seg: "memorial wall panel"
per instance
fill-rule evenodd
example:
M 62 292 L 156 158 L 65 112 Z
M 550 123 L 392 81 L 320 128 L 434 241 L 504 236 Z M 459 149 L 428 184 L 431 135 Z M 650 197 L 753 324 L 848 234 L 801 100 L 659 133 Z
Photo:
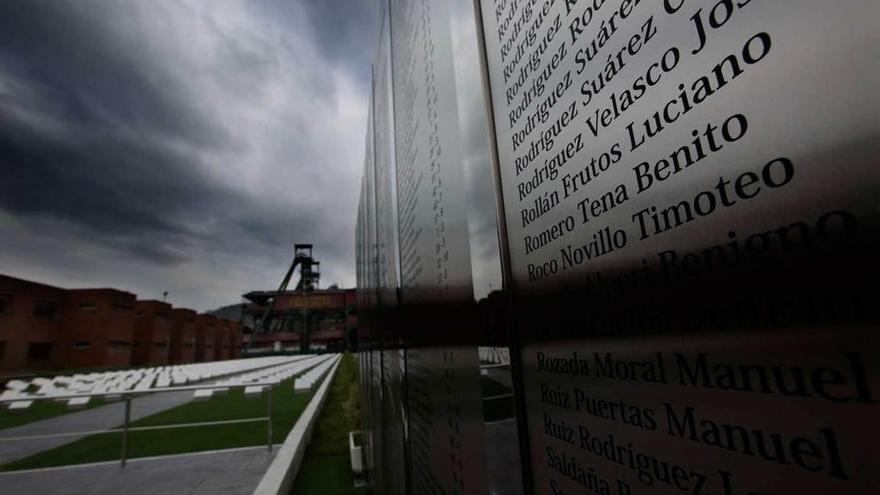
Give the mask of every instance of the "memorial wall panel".
M 372 98 L 374 138 L 377 247 L 378 292 L 379 304 L 386 307 L 394 307 L 397 303 L 398 273 L 399 263 L 398 258 L 396 204 L 397 200 L 394 149 L 393 109 L 391 97 L 392 88 L 391 81 L 389 26 L 388 11 L 382 7 L 380 19 L 379 41 L 373 68 Z
M 365 276 L 364 271 L 366 262 L 364 240 L 365 218 L 365 190 L 364 183 L 365 179 L 362 176 L 356 220 L 355 237 L 356 269 L 356 281 L 358 289 L 357 294 L 357 303 L 359 307 L 364 307 L 364 303 L 363 299 L 364 293 L 362 289 L 365 285 Z
M 365 224 L 366 270 L 365 292 L 367 300 L 365 304 L 367 308 L 375 308 L 377 304 L 377 294 L 380 275 L 378 269 L 378 244 L 377 213 L 375 160 L 375 142 L 373 130 L 373 105 L 371 104 L 368 109 L 367 133 L 365 147 L 365 163 L 364 167 L 365 181 Z
M 625 0 L 515 2 L 483 1 L 483 14 L 513 272 L 520 293 L 529 293 L 565 279 L 587 282 L 605 273 L 636 269 L 669 274 L 709 264 L 714 260 L 693 249 L 718 248 L 715 257 L 757 255 L 760 248 L 771 253 L 807 235 L 847 236 L 850 225 L 876 212 L 876 205 L 864 199 L 875 189 L 877 176 L 876 57 L 860 57 L 877 38 L 872 28 L 878 12 L 877 2 L 861 0 L 838 5 L 820 1 L 741 2 L 668 0 L 661 2 Z M 810 232 L 786 229 L 792 222 L 802 222 Z
M 376 266 L 377 272 L 377 305 L 381 313 L 393 311 L 398 306 L 398 254 L 396 206 L 397 202 L 394 151 L 393 109 L 391 93 L 390 35 L 389 14 L 383 1 L 380 11 L 379 41 L 373 67 L 372 97 L 375 163 L 377 250 Z M 381 346 L 382 360 L 382 415 L 380 419 L 381 441 L 381 462 L 376 471 L 382 471 L 376 485 L 390 495 L 407 493 L 408 441 L 404 422 L 406 402 L 403 386 L 403 378 L 399 336 L 383 328 L 375 337 Z
M 488 493 L 479 363 L 475 349 L 469 347 L 436 347 L 406 350 L 409 423 L 412 479 L 412 494 L 438 493 L 479 494 Z
M 878 109 L 877 2 L 632 0 L 482 0 L 481 7 L 512 280 L 517 335 L 521 341 L 531 463 L 536 493 L 822 493 L 878 493 L 878 475 L 870 466 L 876 461 L 878 357 L 876 279 L 880 123 Z
M 503 283 L 502 279 L 494 180 L 491 163 L 488 113 L 482 79 L 482 64 L 473 2 L 468 0 L 452 0 L 447 3 L 450 11 L 451 45 L 454 70 L 454 88 L 458 110 L 459 146 L 467 207 L 467 224 L 472 280 L 473 300 L 480 301 L 501 290 Z
M 391 2 L 392 57 L 394 62 L 393 74 L 398 206 L 401 266 L 401 292 L 404 302 L 411 303 L 468 300 L 472 297 L 468 241 L 467 237 L 465 203 L 454 87 L 448 6 L 445 2 L 433 2 L 426 0 L 396 0 Z
M 449 312 L 447 305 L 472 304 L 473 296 L 465 191 L 455 86 L 449 6 L 448 2 L 416 1 L 391 1 L 391 35 L 399 234 L 401 269 L 401 300 L 405 317 L 402 331 L 406 340 L 406 387 L 410 457 L 411 487 L 412 493 L 486 493 L 485 447 L 482 421 L 479 371 L 475 346 L 425 346 L 463 334 L 463 313 Z
M 358 287 L 363 299 L 358 311 L 365 316 L 361 325 L 366 355 L 362 354 L 367 361 L 367 373 L 364 377 L 365 388 L 364 421 L 365 440 L 364 459 L 368 470 L 381 486 L 382 474 L 383 431 L 381 425 L 383 415 L 381 349 L 380 345 L 374 341 L 374 335 L 380 330 L 371 316 L 377 307 L 377 290 L 379 274 L 377 268 L 377 245 L 374 144 L 372 103 L 368 110 L 367 132 L 365 147 L 363 198 L 363 230 L 364 268 L 363 285 Z
M 498 212 L 496 206 L 496 185 L 492 164 L 489 109 L 483 84 L 482 53 L 476 12 L 472 0 L 453 0 L 448 2 L 450 19 L 459 133 L 467 204 L 467 226 L 470 254 L 474 308 L 463 318 L 480 345 L 510 346 L 509 329 L 503 323 L 504 299 Z M 483 359 L 488 356 L 507 355 L 507 347 L 478 347 L 483 426 L 485 437 L 487 492 L 514 495 L 523 493 L 523 469 L 520 459 L 519 436 L 512 384 L 510 361 Z
M 384 415 L 383 373 L 382 358 L 382 352 L 380 346 L 376 343 L 369 343 L 370 351 L 370 371 L 368 376 L 369 392 L 369 402 L 365 405 L 369 411 L 369 465 L 373 482 L 379 487 L 385 486 L 386 472 L 384 462 L 384 432 L 382 428 Z
M 404 351 L 394 348 L 387 348 L 382 351 L 383 377 L 383 411 L 382 424 L 383 442 L 385 447 L 382 453 L 383 459 L 384 493 L 391 494 L 404 494 L 408 493 L 406 488 L 409 444 L 408 434 L 406 423 L 407 414 L 406 410 L 407 402 L 403 392 L 403 381 L 405 374 Z

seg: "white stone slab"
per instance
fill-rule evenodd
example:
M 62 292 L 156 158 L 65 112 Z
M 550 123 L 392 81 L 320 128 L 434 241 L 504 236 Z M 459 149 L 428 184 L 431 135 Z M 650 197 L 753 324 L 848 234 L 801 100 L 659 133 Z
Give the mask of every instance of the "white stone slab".
M 247 397 L 251 397 L 261 395 L 265 387 L 261 386 L 249 386 L 244 388 L 244 395 Z
M 82 409 L 86 407 L 89 402 L 91 398 L 89 397 L 75 397 L 77 398 L 70 399 L 67 403 L 69 409 Z
M 10 403 L 8 409 L 13 411 L 20 410 L 24 410 L 28 408 L 32 405 L 34 401 L 30 400 L 24 401 L 18 401 Z
M 193 397 L 195 401 L 200 401 L 209 400 L 212 396 L 214 394 L 214 390 L 208 389 L 195 390 Z

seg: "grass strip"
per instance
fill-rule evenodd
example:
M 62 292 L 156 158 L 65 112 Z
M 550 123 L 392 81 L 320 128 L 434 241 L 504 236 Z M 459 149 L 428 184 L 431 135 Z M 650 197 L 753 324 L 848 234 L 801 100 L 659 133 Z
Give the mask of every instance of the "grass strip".
M 265 422 L 248 423 L 134 432 L 129 432 L 128 457 L 133 458 L 175 454 L 260 445 L 266 445 L 267 435 Z M 131 423 L 131 426 L 151 426 L 265 417 L 267 413 L 266 391 L 259 397 L 245 398 L 242 388 L 206 401 L 188 403 Z M 1 471 L 6 471 L 117 460 L 121 457 L 122 433 L 110 433 L 90 436 L 63 446 L 42 452 L 0 467 Z M 272 390 L 273 443 L 281 443 L 311 399 L 313 394 L 293 394 L 293 378 L 283 382 Z
M 367 494 L 366 488 L 353 488 L 353 475 L 350 464 L 348 436 L 350 431 L 360 429 L 360 413 L 358 409 L 358 365 L 352 354 L 346 353 L 342 359 L 317 422 L 302 465 L 293 486 L 292 493 L 296 495 L 320 494 L 324 495 Z
M 303 461 L 292 491 L 296 495 L 309 495 L 316 494 L 327 495 L 364 494 L 368 493 L 366 488 L 354 488 L 349 456 L 347 452 L 345 455 L 319 456 L 309 456 Z

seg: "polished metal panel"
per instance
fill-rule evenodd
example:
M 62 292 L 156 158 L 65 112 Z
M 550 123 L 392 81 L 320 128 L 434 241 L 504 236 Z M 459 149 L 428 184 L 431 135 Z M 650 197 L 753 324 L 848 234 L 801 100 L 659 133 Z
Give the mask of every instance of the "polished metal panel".
M 372 100 L 374 141 L 376 216 L 377 240 L 378 304 L 384 307 L 393 307 L 397 305 L 398 271 L 399 266 L 397 238 L 398 228 L 396 210 L 397 199 L 394 148 L 394 131 L 390 56 L 389 23 L 387 10 L 383 8 L 380 20 L 379 41 L 373 68 Z
M 452 56 L 454 67 L 454 88 L 456 97 L 461 161 L 464 177 L 465 196 L 467 203 L 467 229 L 470 248 L 473 295 L 475 302 L 503 289 L 498 232 L 498 220 L 495 204 L 495 190 L 492 171 L 485 97 L 482 85 L 481 66 L 474 8 L 471 0 L 454 0 L 449 2 Z
M 452 44 L 462 157 L 468 206 L 467 216 L 474 301 L 485 309 L 472 315 L 485 322 L 478 330 L 481 335 L 478 351 L 480 358 L 480 379 L 482 394 L 482 416 L 484 423 L 488 492 L 515 495 L 523 492 L 523 472 L 519 447 L 520 442 L 513 391 L 513 378 L 510 360 L 487 360 L 489 356 L 509 356 L 510 328 L 503 323 L 503 283 L 499 231 L 499 213 L 496 208 L 495 179 L 493 175 L 488 107 L 484 90 L 480 40 L 474 4 L 471 0 L 454 0 L 449 2 L 452 37 Z
M 483 439 L 485 435 L 480 387 L 479 363 L 475 347 L 436 347 L 406 350 L 412 480 L 412 493 L 446 493 L 479 494 L 488 493 L 486 454 Z
M 738 494 L 743 493 L 876 493 L 877 473 L 867 461 L 876 458 L 873 424 L 876 416 L 876 379 L 877 343 L 874 328 L 861 328 L 841 340 L 833 329 L 823 333 L 808 329 L 784 334 L 767 331 L 744 336 L 735 334 L 647 337 L 596 342 L 576 341 L 534 344 L 526 349 L 529 421 L 538 494 L 584 489 L 585 485 L 610 486 L 613 492 L 672 493 L 701 486 L 704 493 Z M 867 348 L 862 352 L 853 352 L 856 341 Z
M 397 206 L 392 87 L 391 81 L 390 24 L 388 12 L 383 2 L 380 17 L 379 41 L 373 67 L 372 99 L 374 143 L 377 246 L 376 266 L 377 274 L 377 310 L 382 311 L 393 311 L 398 305 L 399 279 Z M 406 434 L 403 362 L 397 345 L 399 339 L 378 328 L 370 328 L 376 330 L 369 336 L 379 343 L 381 348 L 381 406 L 382 416 L 375 419 L 375 424 L 381 437 L 380 462 L 374 469 L 375 487 L 390 495 L 407 493 L 408 440 Z M 371 322 L 371 327 L 376 327 L 380 322 Z
M 390 12 L 395 150 L 399 227 L 401 315 L 382 321 L 399 329 L 395 335 L 403 338 L 406 364 L 405 388 L 408 435 L 410 488 L 412 493 L 487 493 L 485 452 L 479 374 L 475 346 L 426 348 L 427 341 L 450 339 L 453 332 L 464 333 L 466 312 L 448 312 L 445 304 L 473 304 L 473 294 L 467 205 L 453 61 L 449 5 L 445 2 L 413 1 L 391 1 Z
M 395 125 L 398 207 L 401 266 L 401 296 L 405 302 L 431 302 L 470 299 L 472 294 L 467 230 L 459 227 L 466 225 L 465 196 L 459 142 L 458 121 L 447 2 L 430 2 L 422 0 L 397 0 L 391 2 L 391 18 Z
M 394 494 L 404 494 L 408 493 L 406 485 L 407 480 L 408 452 L 408 442 L 405 422 L 407 401 L 403 394 L 404 365 L 402 352 L 392 348 L 382 351 L 382 372 L 383 380 L 381 428 L 383 439 L 382 462 L 383 493 Z
M 514 2 L 482 2 L 514 276 L 518 289 L 525 294 L 566 281 L 585 282 L 605 274 L 641 269 L 662 274 L 682 269 L 682 262 L 698 268 L 712 263 L 699 250 L 738 241 L 743 250 L 758 248 L 750 236 L 800 221 L 815 229 L 823 222 L 845 223 L 845 214 L 822 220 L 830 212 L 845 211 L 854 216 L 876 214 L 876 203 L 866 200 L 876 189 L 878 58 L 866 56 L 876 39 L 874 25 L 880 8 L 873 0 L 832 3 L 821 1 L 740 2 L 646 1 Z M 762 243 L 778 246 L 783 240 L 774 235 Z
M 877 95 L 880 67 L 875 51 L 880 4 L 874 1 L 596 0 L 482 0 L 481 6 L 510 257 L 517 337 L 521 342 L 534 488 L 536 493 L 877 493 L 879 476 L 869 467 L 876 463 L 878 358 L 876 276 L 880 126 Z
M 373 108 L 371 104 L 368 110 L 367 132 L 365 147 L 364 186 L 365 195 L 364 199 L 365 207 L 364 223 L 365 263 L 365 279 L 364 292 L 366 300 L 364 305 L 367 309 L 376 307 L 379 282 L 378 261 L 378 245 L 377 212 L 375 157 L 375 141 L 373 131 Z

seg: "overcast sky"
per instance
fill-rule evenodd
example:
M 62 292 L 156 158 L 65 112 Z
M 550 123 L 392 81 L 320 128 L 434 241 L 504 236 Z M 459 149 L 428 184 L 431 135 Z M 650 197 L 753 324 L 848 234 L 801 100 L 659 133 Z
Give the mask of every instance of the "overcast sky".
M 76 0 L 7 0 L 0 5 L 0 273 L 66 287 L 113 287 L 134 292 L 142 299 L 159 298 L 167 290 L 172 304 L 206 310 L 238 301 L 246 290 L 275 288 L 291 260 L 294 242 L 313 243 L 322 269 L 322 288 L 332 283 L 354 286 L 354 225 L 363 159 L 370 69 L 377 26 L 377 2 L 373 0 Z

